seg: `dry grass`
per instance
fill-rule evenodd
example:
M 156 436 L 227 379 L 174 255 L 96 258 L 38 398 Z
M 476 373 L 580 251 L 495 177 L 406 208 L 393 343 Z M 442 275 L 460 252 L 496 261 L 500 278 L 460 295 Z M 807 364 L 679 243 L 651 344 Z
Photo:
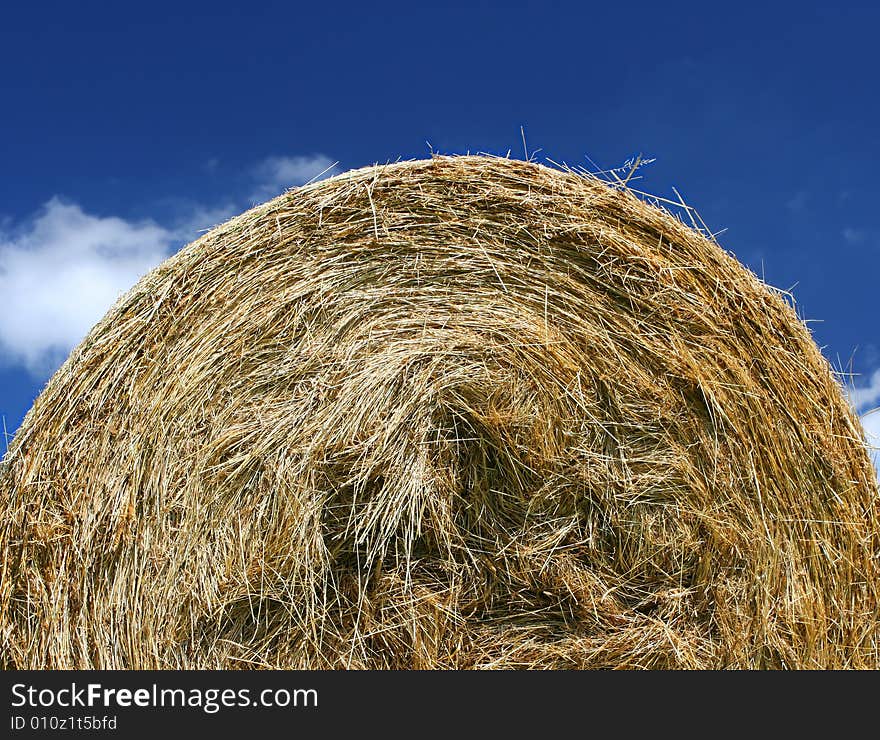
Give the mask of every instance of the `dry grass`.
M 709 239 L 619 186 L 530 163 L 483 157 L 438 158 L 356 170 L 291 192 L 217 227 L 148 275 L 107 314 L 48 384 L 16 436 L 0 472 L 0 662 L 8 668 L 461 668 L 878 667 L 879 494 L 858 426 L 827 364 L 790 306 Z

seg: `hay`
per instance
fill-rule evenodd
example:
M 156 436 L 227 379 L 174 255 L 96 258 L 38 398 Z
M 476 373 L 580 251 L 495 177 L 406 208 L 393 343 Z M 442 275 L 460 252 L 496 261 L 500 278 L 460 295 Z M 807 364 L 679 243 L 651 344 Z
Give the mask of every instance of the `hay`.
M 0 591 L 2 664 L 9 668 L 878 667 L 878 491 L 858 426 L 827 364 L 791 307 L 709 239 L 619 186 L 530 163 L 485 157 L 440 158 L 361 169 L 289 192 L 214 229 L 148 275 L 107 314 L 48 384 L 17 434 L 0 472 Z

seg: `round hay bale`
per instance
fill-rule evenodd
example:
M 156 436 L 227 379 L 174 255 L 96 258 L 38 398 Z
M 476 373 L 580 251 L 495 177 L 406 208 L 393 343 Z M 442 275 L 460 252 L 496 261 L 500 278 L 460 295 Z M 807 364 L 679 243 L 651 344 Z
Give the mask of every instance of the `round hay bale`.
M 822 355 L 789 304 L 706 237 L 619 186 L 530 163 L 485 157 L 442 157 L 357 170 L 289 192 L 214 229 L 151 272 L 117 303 L 52 378 L 14 438 L 0 474 L 0 639 L 6 668 L 307 668 L 878 667 L 878 490 L 859 427 Z

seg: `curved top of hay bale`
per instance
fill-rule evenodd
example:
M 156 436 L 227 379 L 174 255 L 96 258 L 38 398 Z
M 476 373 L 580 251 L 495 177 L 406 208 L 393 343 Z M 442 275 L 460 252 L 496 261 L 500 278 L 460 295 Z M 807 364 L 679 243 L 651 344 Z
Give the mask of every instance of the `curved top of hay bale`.
M 438 158 L 357 170 L 289 192 L 218 227 L 154 270 L 117 303 L 51 380 L 17 434 L 2 469 L 0 643 L 6 667 L 648 667 L 878 667 L 878 494 L 859 428 L 822 356 L 790 306 L 710 240 L 620 187 L 530 163 L 483 157 Z

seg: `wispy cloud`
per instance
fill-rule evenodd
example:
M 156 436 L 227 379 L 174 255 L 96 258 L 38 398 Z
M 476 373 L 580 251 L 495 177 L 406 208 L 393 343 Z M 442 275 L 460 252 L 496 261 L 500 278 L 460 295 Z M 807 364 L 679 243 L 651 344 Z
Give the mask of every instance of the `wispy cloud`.
M 253 175 L 257 185 L 251 195 L 251 201 L 261 202 L 278 195 L 292 187 L 302 185 L 315 179 L 322 179 L 337 174 L 339 170 L 335 161 L 322 153 L 305 156 L 275 156 L 265 159 L 254 168 Z
M 858 413 L 865 413 L 871 410 L 880 403 L 880 369 L 876 369 L 866 382 L 847 389 L 851 404 Z
M 846 227 L 841 232 L 845 241 L 851 244 L 861 244 L 865 242 L 867 238 L 867 234 L 864 230 L 851 227 Z
M 222 205 L 214 206 L 208 206 L 195 202 L 182 201 L 179 214 L 176 219 L 173 219 L 169 228 L 175 237 L 181 244 L 191 241 L 202 233 L 227 220 L 242 210 L 242 206 L 230 201 Z
M 785 203 L 787 209 L 794 213 L 801 213 L 806 209 L 808 197 L 808 193 L 805 191 L 798 191 L 791 196 Z

